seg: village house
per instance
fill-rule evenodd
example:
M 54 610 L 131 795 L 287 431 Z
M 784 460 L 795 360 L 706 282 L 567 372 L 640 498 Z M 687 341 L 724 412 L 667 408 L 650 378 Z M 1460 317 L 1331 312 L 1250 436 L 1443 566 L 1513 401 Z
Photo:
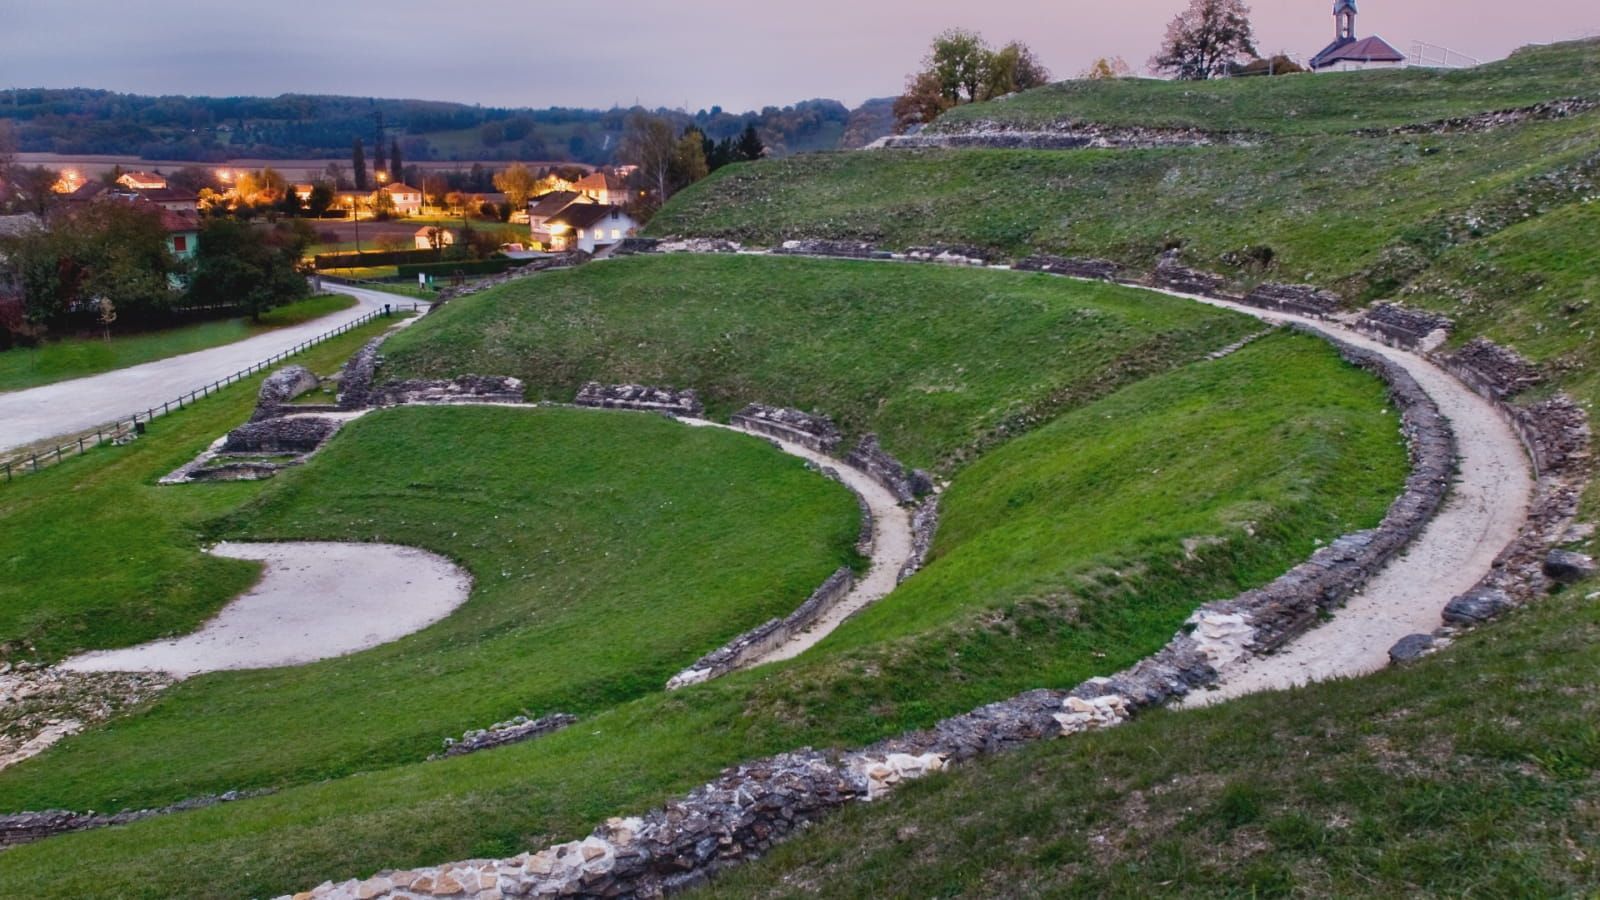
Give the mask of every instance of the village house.
M 549 220 L 575 204 L 595 204 L 594 200 L 586 195 L 573 191 L 552 191 L 529 200 L 527 211 L 532 241 L 548 247 L 552 244 L 552 235 L 548 225 Z
M 162 175 L 145 172 L 129 172 L 121 175 L 116 179 L 117 183 L 130 189 L 139 191 L 168 189 L 168 180 Z
M 414 248 L 420 250 L 437 249 L 450 246 L 456 243 L 456 233 L 449 229 L 434 225 L 429 225 L 418 229 L 414 234 Z
M 399 215 L 412 215 L 420 212 L 423 204 L 423 194 L 421 190 L 396 181 L 379 189 L 383 193 L 388 194 L 393 212 Z M 376 191 L 373 198 L 375 202 L 377 196 Z
M 573 189 L 587 196 L 597 203 L 621 206 L 626 205 L 631 196 L 625 180 L 612 172 L 608 171 L 596 171 L 575 182 Z
M 607 204 L 584 204 L 574 203 L 561 213 L 548 220 L 546 224 L 551 236 L 550 248 L 558 251 L 577 250 L 593 253 L 636 233 L 639 225 L 623 207 Z
M 1355 34 L 1355 20 L 1357 9 L 1355 0 L 1335 0 L 1333 8 L 1336 30 L 1335 39 L 1309 61 L 1309 67 L 1315 71 L 1341 71 L 1374 68 L 1391 68 L 1401 66 L 1407 58 L 1377 35 L 1356 39 Z

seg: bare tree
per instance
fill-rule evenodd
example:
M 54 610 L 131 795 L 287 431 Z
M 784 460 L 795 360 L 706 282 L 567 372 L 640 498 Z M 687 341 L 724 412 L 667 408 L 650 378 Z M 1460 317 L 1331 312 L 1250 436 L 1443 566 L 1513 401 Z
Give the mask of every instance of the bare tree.
M 635 175 L 645 195 L 641 201 L 638 213 L 646 217 L 654 212 L 671 195 L 673 169 L 679 143 L 671 123 L 665 119 L 637 110 L 630 114 L 621 149 L 621 158 L 639 167 Z
M 1151 71 L 1170 75 L 1178 80 L 1202 80 L 1225 74 L 1236 62 L 1257 56 L 1248 8 L 1242 0 L 1191 0 L 1189 7 L 1170 22 L 1160 52 L 1148 61 Z

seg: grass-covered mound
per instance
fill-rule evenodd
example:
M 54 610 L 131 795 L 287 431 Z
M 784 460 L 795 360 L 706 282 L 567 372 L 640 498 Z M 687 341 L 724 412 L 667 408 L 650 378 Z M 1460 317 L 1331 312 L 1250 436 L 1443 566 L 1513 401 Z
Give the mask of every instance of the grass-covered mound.
M 1246 697 L 1203 711 L 1155 712 L 1113 730 L 1042 744 L 908 785 L 886 801 L 849 810 L 774 851 L 766 860 L 723 874 L 702 896 L 734 898 L 818 897 L 1591 897 L 1600 877 L 1600 704 L 1593 678 L 1600 661 L 1600 595 L 1568 589 L 1416 665 L 1357 679 Z
M 0 353 L 0 392 L 17 390 L 95 374 L 228 344 L 274 329 L 297 325 L 355 305 L 355 298 L 341 294 L 325 294 L 299 301 L 264 313 L 258 322 L 244 317 L 202 323 L 158 331 L 109 338 L 79 337 L 47 342 L 36 348 L 16 348 Z
M 388 867 L 512 853 L 585 832 L 606 815 L 642 810 L 715 775 L 724 764 L 804 745 L 851 746 L 1037 686 L 1060 686 L 1121 667 L 1164 641 L 1196 604 L 1266 580 L 1306 555 L 1316 541 L 1376 522 L 1401 479 L 1405 458 L 1380 385 L 1312 338 L 1285 334 L 1267 337 L 1226 358 L 1193 362 L 1075 407 L 956 473 L 945 503 L 949 523 L 929 568 L 804 656 L 670 694 L 657 692 L 597 713 L 575 727 L 535 742 L 441 762 L 400 765 L 227 806 L 57 839 L 8 851 L 0 873 L 0 894 L 22 890 L 68 895 L 90 890 L 130 896 L 267 895 Z M 287 495 L 265 499 L 248 513 L 277 524 L 317 514 Z M 429 483 L 467 490 L 477 474 L 445 467 Z M 369 702 L 337 724 L 367 735 L 362 719 L 389 715 Z M 482 524 L 485 547 L 515 532 L 504 519 Z M 481 521 L 474 509 L 438 509 L 439 523 Z M 391 682 L 379 680 L 362 688 L 386 694 Z M 307 731 L 300 716 L 284 726 Z M 445 667 L 450 652 L 429 660 Z
M 469 372 L 511 373 L 526 380 L 529 398 L 568 402 L 586 380 L 666 385 L 699 390 L 711 415 L 725 415 L 752 401 L 798 407 L 831 415 L 848 434 L 876 431 L 887 449 L 914 465 L 953 468 L 977 451 L 1119 386 L 1203 356 L 1260 327 L 1250 319 L 1127 288 L 1076 283 L 1041 275 L 800 259 L 681 255 L 622 259 L 527 279 L 448 306 L 386 344 L 383 377 L 446 377 Z
M 935 243 L 976 245 L 1014 258 L 1039 252 L 1112 258 L 1137 270 L 1151 269 L 1162 250 L 1181 246 L 1185 263 L 1231 276 L 1245 286 L 1258 280 L 1309 281 L 1361 300 L 1386 296 L 1451 248 L 1533 215 L 1582 201 L 1598 167 L 1592 136 L 1600 125 L 1600 109 L 1567 119 L 1528 123 L 1491 132 L 1373 138 L 1338 135 L 1275 139 L 1256 145 L 1121 151 L 891 150 L 808 156 L 727 167 L 674 197 L 649 225 L 649 234 L 721 237 L 765 246 L 800 237 L 860 239 L 895 248 Z
M 351 424 L 307 467 L 283 473 L 254 501 L 207 530 L 228 539 L 383 541 L 425 548 L 459 561 L 475 578 L 473 596 L 460 610 L 422 632 L 362 653 L 302 666 L 208 675 L 171 687 L 145 712 L 65 742 L 46 756 L 0 772 L 0 809 L 142 807 L 213 793 L 305 782 L 426 758 L 447 737 L 522 713 L 590 713 L 652 691 L 705 651 L 797 605 L 836 567 L 853 560 L 859 512 L 851 494 L 761 441 L 717 429 L 694 429 L 652 416 L 555 410 L 411 408 L 377 413 Z
M 958 133 L 981 121 L 1027 130 L 1069 123 L 1090 123 L 1286 135 L 1325 134 L 1426 122 L 1488 111 L 1528 106 L 1555 98 L 1580 97 L 1600 100 L 1600 39 L 1521 49 L 1506 59 L 1467 69 L 1414 68 L 1214 80 L 1202 82 L 1125 79 L 1064 81 L 1009 97 L 1000 102 L 959 106 L 943 114 L 929 129 L 930 133 Z

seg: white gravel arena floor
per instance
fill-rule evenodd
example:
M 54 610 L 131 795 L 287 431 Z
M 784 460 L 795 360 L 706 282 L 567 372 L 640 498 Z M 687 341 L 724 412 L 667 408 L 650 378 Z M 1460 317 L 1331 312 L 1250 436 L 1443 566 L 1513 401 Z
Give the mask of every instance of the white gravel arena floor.
M 61 662 L 60 668 L 82 672 L 161 671 L 183 678 L 210 671 L 291 666 L 348 654 L 396 640 L 443 619 L 468 599 L 471 576 L 444 557 L 415 548 L 386 544 L 317 542 L 285 543 L 221 543 L 209 551 L 218 556 L 265 561 L 261 580 L 192 634 L 128 648 L 85 653 Z

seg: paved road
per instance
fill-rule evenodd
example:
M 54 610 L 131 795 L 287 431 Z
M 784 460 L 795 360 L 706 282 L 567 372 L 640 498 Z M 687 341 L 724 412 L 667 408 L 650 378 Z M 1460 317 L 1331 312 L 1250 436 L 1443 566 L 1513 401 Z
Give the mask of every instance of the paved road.
M 20 391 L 0 394 L 0 452 L 106 424 L 200 388 L 358 318 L 386 304 L 409 302 L 405 298 L 367 289 L 331 286 L 327 289 L 348 294 L 359 300 L 357 306 L 300 325 L 281 329 L 227 345 L 136 366 Z

